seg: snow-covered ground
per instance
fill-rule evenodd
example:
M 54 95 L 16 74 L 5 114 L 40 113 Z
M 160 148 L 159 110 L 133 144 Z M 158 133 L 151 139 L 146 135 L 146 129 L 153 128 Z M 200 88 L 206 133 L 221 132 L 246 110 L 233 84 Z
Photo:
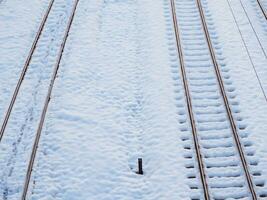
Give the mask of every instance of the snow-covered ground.
M 50 102 L 43 129 L 28 193 L 28 199 L 35 200 L 168 200 L 204 199 L 196 161 L 176 46 L 172 17 L 169 0 L 80 0 L 77 9 L 64 52 Z M 261 199 L 267 199 L 267 153 L 266 146 L 267 102 L 265 94 L 267 94 L 267 23 L 254 0 L 202 0 L 203 6 L 228 95 L 253 178 L 256 190 Z M 0 200 L 20 200 L 30 155 L 51 75 L 73 4 L 74 0 L 55 0 L 54 4 L 24 80 L 0 146 Z M 185 46 L 187 71 L 191 84 L 193 102 L 206 162 L 212 166 L 212 156 L 222 157 L 224 163 L 240 164 L 227 148 L 213 151 L 203 147 L 218 145 L 233 145 L 229 138 L 218 141 L 220 134 L 226 135 L 229 128 L 223 115 L 220 119 L 197 115 L 206 112 L 199 98 L 209 98 L 205 103 L 219 103 L 218 108 L 221 113 L 223 109 L 215 81 L 213 87 L 206 86 L 205 77 L 208 81 L 214 78 L 212 68 L 206 59 L 207 54 L 195 58 L 190 41 L 190 36 L 199 37 L 193 47 L 199 50 L 205 47 L 205 41 L 199 33 L 201 29 L 200 22 L 189 20 L 185 17 L 199 18 L 193 0 L 176 0 L 177 5 L 178 21 L 182 28 L 181 35 Z M 32 42 L 49 1 L 25 0 L 0 0 L 0 86 L 1 96 L 0 100 L 1 124 Z M 238 199 L 237 191 L 245 195 L 243 199 L 249 199 L 243 179 L 233 180 L 226 178 L 218 185 L 218 179 L 209 178 L 213 199 Z M 219 169 L 207 168 L 208 173 L 218 176 L 242 175 L 242 170 L 233 171 L 219 166 Z M 137 175 L 137 158 L 143 158 L 144 175 Z M 207 72 L 196 67 L 210 66 Z M 201 81 L 197 78 L 198 73 L 203 73 Z M 217 137 L 210 145 L 208 139 Z M 201 84 L 205 86 L 198 90 Z
M 135 1 L 105 1 L 93 4 L 81 0 L 78 10 L 70 35 L 54 92 L 45 127 L 39 151 L 39 155 L 34 173 L 33 199 L 133 199 L 172 199 L 178 196 L 186 198 L 186 187 L 183 183 L 185 179 L 183 161 L 183 155 L 178 151 L 183 149 L 179 138 L 179 129 L 173 95 L 173 87 L 168 58 L 168 50 L 166 44 L 162 2 L 155 5 L 152 1 L 146 3 Z M 145 176 L 135 174 L 137 157 L 143 157 Z M 159 17 L 157 13 L 162 13 Z
M 7 104 L 8 104 L 12 96 L 13 91 L 17 82 L 18 78 L 28 54 L 43 15 L 46 9 L 47 2 L 43 1 L 36 1 L 26 0 L 22 2 L 18 0 L 11 1 L 7 1 L 3 0 L 0 5 L 0 27 L 1 25 L 0 34 L 0 53 L 1 57 L 0 62 L 0 66 L 1 72 L 0 77 L 0 90 L 1 94 L 0 105 L 0 117 L 1 123 L 5 113 Z

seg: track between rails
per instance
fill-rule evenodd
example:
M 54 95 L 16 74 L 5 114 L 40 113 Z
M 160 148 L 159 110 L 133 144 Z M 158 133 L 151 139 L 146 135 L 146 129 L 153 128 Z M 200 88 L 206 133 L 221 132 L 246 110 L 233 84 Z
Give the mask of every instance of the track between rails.
M 199 137 L 197 127 L 200 120 L 196 119 L 193 102 L 192 99 L 198 99 L 205 98 L 201 97 L 192 96 L 192 90 L 198 87 L 192 87 L 193 89 L 190 88 L 190 80 L 194 79 L 197 80 L 201 80 L 201 77 L 191 77 L 187 78 L 187 68 L 189 68 L 186 63 L 183 48 L 182 41 L 189 43 L 189 39 L 184 40 L 180 38 L 184 35 L 180 32 L 190 29 L 184 25 L 184 27 L 180 28 L 176 10 L 176 4 L 175 0 L 170 0 L 171 4 L 172 13 L 178 52 L 180 63 L 182 78 L 185 92 L 188 111 L 190 119 L 197 160 L 205 199 L 225 199 L 217 195 L 219 197 L 212 197 L 210 189 L 216 190 L 220 190 L 220 188 L 227 188 L 236 187 L 229 183 L 230 186 L 221 186 L 224 184 L 214 181 L 213 186 L 209 185 L 209 178 L 208 171 L 205 160 L 207 156 L 207 153 L 202 153 L 203 149 Z M 239 136 L 237 128 L 225 89 L 220 69 L 212 43 L 205 17 L 204 11 L 202 7 L 201 0 L 193 0 L 192 3 L 188 2 L 185 6 L 182 2 L 178 2 L 187 8 L 188 8 L 195 3 L 197 7 L 196 9 L 200 17 L 201 25 L 196 26 L 196 30 L 200 30 L 204 31 L 204 40 L 199 41 L 200 45 L 206 43 L 208 49 L 210 60 L 207 66 L 211 66 L 215 72 L 215 77 L 218 87 L 217 89 L 220 94 L 227 119 L 219 119 L 216 126 L 220 123 L 227 121 L 229 124 L 229 136 L 234 140 L 231 149 L 235 147 L 238 153 L 236 154 L 231 152 L 231 156 L 236 159 L 239 159 L 241 163 L 240 170 L 243 171 L 249 192 L 253 200 L 257 200 L 257 195 L 255 190 L 253 181 L 248 168 L 248 164 Z M 242 185 L 241 177 L 243 173 L 238 173 L 234 176 L 240 181 L 240 185 Z M 234 166 L 238 166 L 238 164 L 229 162 L 229 170 Z M 205 65 L 200 63 L 190 70 L 189 76 L 197 66 Z M 201 48 L 192 46 L 190 51 L 199 50 Z M 210 99 L 214 102 L 218 97 L 213 95 Z M 241 196 L 235 198 L 244 198 L 246 191 L 239 195 Z M 188 14 L 188 12 L 181 10 L 180 15 Z M 184 24 L 188 23 L 189 19 L 184 19 Z M 221 132 L 226 131 L 223 129 L 227 129 L 227 126 L 223 127 Z M 233 175 L 228 175 L 224 178 L 230 178 Z M 216 106 L 221 104 L 216 103 L 212 103 Z M 186 54 L 193 54 L 192 52 L 186 52 Z M 211 111 L 214 113 L 220 113 L 217 111 Z M 193 65 L 191 58 L 191 63 L 188 65 Z M 223 136 L 221 140 L 226 140 Z M 212 119 L 208 119 L 206 123 Z M 189 44 L 186 48 L 189 49 Z M 189 36 L 193 37 L 192 35 L 188 34 Z M 213 90 L 215 94 L 217 91 Z M 194 17 L 196 16 L 194 11 Z M 194 43 L 198 43 L 195 40 Z M 212 77 L 208 78 L 212 80 Z M 230 143 L 225 146 L 229 146 Z
M 29 66 L 32 59 L 33 54 L 35 50 L 39 40 L 42 33 L 47 20 L 50 12 L 54 3 L 54 0 L 51 0 L 45 13 L 38 30 L 31 48 L 21 73 L 15 89 L 10 103 L 6 112 L 3 122 L 1 126 L 0 135 L 0 142 L 1 142 L 9 119 L 13 108 L 15 103 L 21 86 L 27 71 Z
M 75 14 L 75 13 L 79 0 L 75 0 L 72 10 L 72 11 L 64 36 L 58 55 L 56 63 L 54 67 L 54 71 L 51 79 L 46 98 L 44 106 L 42 112 L 36 135 L 30 159 L 28 166 L 27 173 L 25 180 L 23 192 L 21 200 L 26 200 L 28 190 L 30 181 L 35 159 L 38 147 L 39 142 L 41 135 L 42 129 L 45 119 L 46 114 L 50 100 L 52 91 L 59 67 L 66 43 L 71 27 Z
M 35 159 L 37 152 L 38 147 L 45 118 L 48 107 L 50 101 L 51 95 L 53 88 L 57 75 L 61 60 L 67 40 L 75 14 L 77 6 L 78 6 L 79 0 L 75 0 L 72 10 L 64 36 L 57 58 L 56 63 L 54 67 L 53 75 L 52 75 L 45 102 L 42 112 L 36 135 L 29 162 L 27 172 L 23 189 L 23 193 L 21 199 L 22 200 L 26 200 L 30 181 L 33 168 Z
M 185 64 L 183 60 L 183 53 L 181 45 L 179 31 L 177 19 L 176 15 L 176 11 L 175 4 L 174 0 L 171 0 L 172 13 L 173 17 L 173 21 L 175 28 L 175 33 L 177 45 L 177 49 L 179 56 L 180 63 L 182 75 L 186 98 L 188 111 L 190 119 L 192 131 L 194 142 L 194 147 L 195 147 L 198 164 L 199 169 L 200 173 L 200 176 L 202 183 L 204 194 L 205 199 L 209 200 L 210 199 L 208 185 L 206 180 L 206 176 L 204 164 L 202 158 L 200 147 L 197 134 L 197 129 L 195 123 L 194 115 L 193 113 L 192 102 L 189 89 L 188 82 L 185 69 Z

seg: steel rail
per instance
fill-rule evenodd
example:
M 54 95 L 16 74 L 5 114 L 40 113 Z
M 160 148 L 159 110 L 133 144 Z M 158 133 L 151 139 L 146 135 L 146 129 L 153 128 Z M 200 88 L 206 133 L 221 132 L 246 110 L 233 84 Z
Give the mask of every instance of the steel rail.
M 30 159 L 28 166 L 27 172 L 24 184 L 24 186 L 22 195 L 21 200 L 26 200 L 30 181 L 33 168 L 35 159 L 36 156 L 39 143 L 44 122 L 51 97 L 51 95 L 56 78 L 65 47 L 69 33 L 75 14 L 76 10 L 79 0 L 75 0 L 69 20 L 67 26 L 62 43 L 61 44 L 60 48 L 54 68 L 53 75 L 52 75 L 50 83 L 45 101 L 41 116 L 36 134 L 36 135 L 33 147 L 32 146 L 32 151 Z
M 200 148 L 197 130 L 196 126 L 195 121 L 190 93 L 185 67 L 183 52 L 181 44 L 181 41 L 179 31 L 179 27 L 177 19 L 175 3 L 174 0 L 170 0 L 171 2 L 172 13 L 174 26 L 175 33 L 177 46 L 177 50 L 179 55 L 180 66 L 182 75 L 183 82 L 185 93 L 187 105 L 188 112 L 190 120 L 194 144 L 196 156 L 197 158 L 199 171 L 203 189 L 204 193 L 205 200 L 210 200 L 209 190 L 206 178 L 205 168 Z
M 261 2 L 261 0 L 257 0 L 257 2 L 266 20 L 267 20 L 267 12 Z
M 206 39 L 209 49 L 213 64 L 215 69 L 216 75 L 219 85 L 221 94 L 223 98 L 224 103 L 230 123 L 233 135 L 236 145 L 241 161 L 248 185 L 251 195 L 253 200 L 257 200 L 257 195 L 255 190 L 254 187 L 253 181 L 249 171 L 247 162 L 240 139 L 238 134 L 237 127 L 235 123 L 231 109 L 229 103 L 228 98 L 226 94 L 224 85 L 223 81 L 215 53 L 210 36 L 208 28 L 206 21 L 204 12 L 202 7 L 201 0 L 196 0 L 200 15 L 203 28 L 205 33 Z
M 245 41 L 245 39 L 241 31 L 240 27 L 238 23 L 232 7 L 229 1 L 230 0 L 227 0 L 228 7 L 230 8 L 231 13 L 233 17 L 239 33 L 242 41 L 247 53 L 251 64 L 255 73 L 256 77 L 258 81 L 263 94 L 266 101 L 267 101 L 267 96 L 264 90 L 263 85 L 261 81 L 258 73 L 256 69 L 256 67 L 253 61 L 252 57 L 250 53 L 247 45 Z M 255 34 L 255 31 L 254 32 Z
M 27 58 L 25 62 L 24 66 L 22 70 L 18 81 L 8 108 L 5 115 L 3 122 L 1 126 L 0 135 L 0 142 L 1 142 L 9 119 L 18 94 L 23 81 L 27 71 L 32 58 L 33 54 L 35 50 L 40 37 L 42 33 L 47 20 L 50 12 L 54 3 L 54 0 L 51 0 L 46 11 L 44 16 L 42 20 L 37 33 L 35 37 L 34 41 L 30 50 Z
M 265 57 L 265 59 L 267 59 L 267 55 L 265 51 L 263 46 L 262 45 L 258 35 L 253 25 L 253 24 L 250 19 L 248 14 L 242 1 L 243 0 L 239 0 L 241 6 L 245 14 L 252 29 L 259 44 Z

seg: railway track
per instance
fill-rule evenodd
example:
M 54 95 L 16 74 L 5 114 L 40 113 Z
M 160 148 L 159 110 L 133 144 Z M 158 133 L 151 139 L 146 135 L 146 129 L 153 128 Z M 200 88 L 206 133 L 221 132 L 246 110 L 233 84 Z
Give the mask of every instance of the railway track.
M 178 52 L 188 111 L 190 119 L 197 161 L 205 199 L 221 199 L 234 198 L 239 199 L 250 198 L 254 200 L 258 199 L 248 165 L 236 124 L 226 92 L 223 79 L 211 39 L 211 35 L 208 29 L 203 9 L 200 0 L 184 0 L 177 2 L 170 0 Z M 67 26 L 65 30 L 63 40 L 59 49 L 43 107 L 30 158 L 27 168 L 27 172 L 23 188 L 22 200 L 26 200 L 38 147 L 51 95 L 64 50 L 74 17 L 79 0 L 75 0 L 72 9 Z M 27 59 L 24 66 L 2 125 L 0 135 L 0 142 L 4 134 L 10 116 L 21 86 L 42 32 L 54 2 L 54 0 L 52 0 L 44 16 Z M 220 170 L 223 166 L 225 171 Z
M 74 3 L 72 10 L 64 36 L 57 58 L 53 73 L 47 93 L 44 106 L 42 112 L 36 135 L 29 162 L 27 172 L 23 189 L 23 193 L 21 199 L 22 200 L 26 200 L 32 172 L 36 155 L 40 138 L 41 136 L 42 129 L 45 119 L 46 114 L 50 100 L 54 84 L 60 64 L 61 60 L 64 50 L 71 26 L 73 21 L 77 6 L 78 6 L 79 0 L 75 0 Z
M 201 179 L 204 192 L 204 195 L 205 199 L 210 199 L 208 185 L 207 185 L 205 169 L 204 170 L 204 165 L 201 152 L 198 138 L 197 133 L 197 129 L 195 123 L 194 124 L 195 119 L 194 114 L 192 108 L 192 102 L 189 89 L 188 81 L 185 69 L 185 64 L 183 58 L 183 54 L 182 47 L 180 41 L 180 37 L 177 20 L 175 2 L 171 0 L 171 5 L 173 17 L 173 20 L 175 28 L 175 34 L 177 43 L 177 47 L 178 51 L 182 75 L 183 82 L 185 90 L 186 99 L 188 108 L 188 111 L 191 123 L 192 131 L 194 142 L 194 147 L 195 147 L 198 164 L 199 169 L 200 173 L 200 177 Z
M 252 177 L 250 174 L 248 163 L 240 139 L 237 127 L 226 92 L 223 79 L 211 39 L 212 35 L 209 32 L 201 2 L 200 0 L 194 0 L 188 1 L 184 0 L 180 1 L 170 0 L 179 58 L 188 111 L 190 119 L 197 161 L 205 199 L 224 199 L 231 198 L 242 199 L 249 198 L 254 200 L 258 199 Z
M 11 101 L 9 104 L 8 108 L 4 117 L 3 124 L 2 122 L 0 133 L 0 143 L 2 139 L 8 122 L 13 108 L 15 103 L 20 89 L 25 76 L 31 61 L 35 50 L 39 40 L 42 33 L 47 20 L 50 12 L 54 3 L 54 0 L 51 0 L 45 13 L 38 30 L 36 35 L 29 53 L 22 70 L 18 81 L 14 91 L 13 94 Z
M 14 140 L 13 144 L 2 152 L 3 156 L 1 160 L 2 167 L 1 188 L 3 199 L 12 198 L 11 195 L 16 195 L 10 191 L 16 191 L 19 184 L 23 184 L 23 180 L 15 185 L 10 186 L 6 180 L 10 179 L 13 175 L 17 157 L 23 157 L 22 159 L 25 164 L 25 168 L 20 168 L 18 173 L 22 177 L 26 175 L 23 188 L 21 199 L 26 199 L 31 177 L 32 170 L 45 117 L 54 83 L 56 78 L 63 52 L 74 17 L 79 0 L 67 1 L 69 2 L 50 0 L 40 24 L 27 58 L 21 72 L 10 102 L 1 126 L 0 138 L 0 142 L 5 144 L 6 140 L 10 140 Z M 21 125 L 17 126 L 17 118 L 22 119 Z M 27 140 L 25 144 L 26 148 L 21 145 L 22 140 Z M 30 152 L 30 160 L 28 161 L 27 152 Z M 31 105 L 27 106 L 25 105 L 31 101 Z M 37 131 L 33 128 L 38 125 Z M 18 110 L 22 113 L 18 115 Z M 25 131 L 27 136 L 23 136 Z M 4 135 L 6 139 L 2 141 Z M 12 134 L 20 132 L 17 135 Z M 48 88 L 47 93 L 44 91 Z M 15 199 L 20 198 L 16 196 Z

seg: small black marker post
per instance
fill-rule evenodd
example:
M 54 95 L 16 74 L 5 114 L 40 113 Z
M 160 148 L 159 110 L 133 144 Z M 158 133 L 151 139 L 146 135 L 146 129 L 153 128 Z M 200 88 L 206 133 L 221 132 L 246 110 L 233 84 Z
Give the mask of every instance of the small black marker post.
M 142 162 L 142 158 L 138 158 L 138 170 L 137 174 L 142 175 L 143 175 L 143 169 Z

